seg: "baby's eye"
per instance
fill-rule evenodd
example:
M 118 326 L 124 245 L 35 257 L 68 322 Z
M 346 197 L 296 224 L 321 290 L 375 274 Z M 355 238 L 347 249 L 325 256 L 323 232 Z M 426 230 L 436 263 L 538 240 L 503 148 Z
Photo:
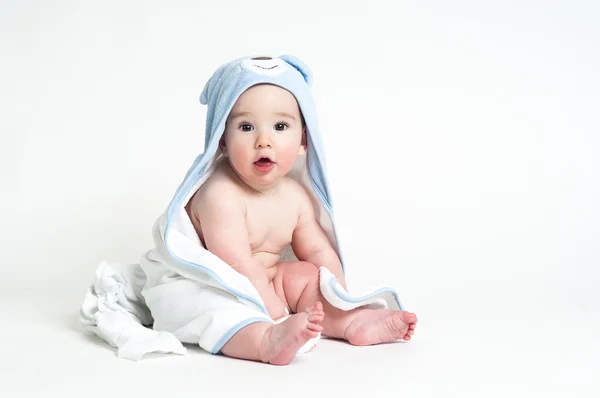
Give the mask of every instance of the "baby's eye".
M 252 126 L 250 124 L 246 123 L 241 123 L 239 127 L 242 131 L 248 132 L 252 130 Z
M 284 122 L 280 122 L 275 125 L 275 129 L 278 131 L 282 131 L 288 128 L 289 126 L 288 124 Z

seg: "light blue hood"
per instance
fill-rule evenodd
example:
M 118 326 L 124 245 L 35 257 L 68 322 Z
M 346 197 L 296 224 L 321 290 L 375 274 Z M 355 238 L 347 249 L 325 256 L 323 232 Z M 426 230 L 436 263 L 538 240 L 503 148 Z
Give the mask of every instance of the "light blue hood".
M 329 215 L 333 225 L 333 205 L 328 186 L 324 151 L 317 118 L 317 112 L 310 89 L 312 82 L 312 74 L 308 66 L 299 59 L 290 55 L 283 55 L 276 58 L 266 57 L 246 57 L 237 59 L 219 67 L 206 84 L 200 96 L 200 103 L 208 106 L 206 122 L 204 151 L 196 158 L 176 192 L 169 206 L 168 213 L 168 221 L 181 206 L 198 180 L 204 175 L 207 165 L 217 155 L 219 143 L 224 131 L 227 118 L 236 101 L 243 92 L 255 84 L 268 83 L 279 86 L 289 91 L 295 96 L 303 115 L 307 129 L 306 173 L 313 192 Z

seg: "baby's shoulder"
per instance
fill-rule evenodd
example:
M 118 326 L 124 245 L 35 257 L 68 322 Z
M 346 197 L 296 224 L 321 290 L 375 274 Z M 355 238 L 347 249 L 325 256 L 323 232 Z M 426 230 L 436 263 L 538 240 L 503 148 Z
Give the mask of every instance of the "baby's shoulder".
M 292 177 L 286 176 L 283 181 L 284 181 L 285 187 L 284 185 L 285 196 L 291 199 L 295 199 L 299 203 L 305 203 L 310 201 L 308 194 L 306 190 L 303 185 Z
M 237 186 L 219 172 L 216 172 L 210 176 L 206 182 L 202 184 L 193 196 L 191 200 L 191 209 L 197 211 L 209 211 L 221 208 L 227 209 L 233 206 L 240 205 L 240 201 L 241 195 Z

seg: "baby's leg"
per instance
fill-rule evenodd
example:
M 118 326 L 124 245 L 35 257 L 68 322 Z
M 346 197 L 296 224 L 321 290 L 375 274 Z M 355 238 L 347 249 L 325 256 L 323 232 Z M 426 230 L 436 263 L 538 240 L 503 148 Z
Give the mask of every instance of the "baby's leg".
M 320 325 L 324 315 L 321 303 L 315 303 L 303 312 L 293 315 L 280 324 L 273 324 L 266 322 L 259 322 L 246 326 L 235 334 L 223 347 L 220 351 L 225 355 L 237 358 L 264 362 L 276 365 L 288 365 L 295 356 L 297 351 L 309 340 L 316 337 L 324 328 Z
M 416 315 L 407 311 L 391 310 L 377 310 L 362 308 L 349 311 L 344 311 L 334 307 L 322 296 L 319 285 L 319 269 L 311 263 L 301 261 L 299 262 L 284 262 L 277 265 L 278 270 L 273 282 L 274 287 L 277 293 L 289 306 L 293 312 L 311 305 L 318 301 L 323 303 L 325 317 L 322 323 L 324 336 L 326 336 L 348 340 L 352 345 L 370 345 L 393 341 L 399 339 L 410 340 L 414 332 L 417 321 Z

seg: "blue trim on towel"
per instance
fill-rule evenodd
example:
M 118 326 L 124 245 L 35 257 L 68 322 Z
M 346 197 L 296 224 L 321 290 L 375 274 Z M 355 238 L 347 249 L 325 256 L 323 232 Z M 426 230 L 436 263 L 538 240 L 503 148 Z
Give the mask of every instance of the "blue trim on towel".
M 250 324 L 260 322 L 264 322 L 275 323 L 270 319 L 261 318 L 257 317 L 253 317 L 255 318 L 250 318 L 240 322 L 232 327 L 228 332 L 226 332 L 216 344 L 214 348 L 211 351 L 212 354 L 217 354 L 222 348 L 231 338 L 237 332 Z
M 338 288 L 339 284 L 336 279 L 332 279 L 329 281 L 329 285 L 333 292 L 339 296 L 343 300 L 352 303 L 358 303 L 367 300 L 384 293 L 391 293 L 394 297 L 401 311 L 406 309 L 401 302 L 398 294 L 394 289 L 390 288 L 382 288 L 378 289 L 372 293 L 365 296 L 359 297 L 353 297 L 349 296 L 346 292 Z
M 168 243 L 166 235 L 163 239 L 164 239 L 166 248 L 170 255 L 182 264 L 190 267 L 194 269 L 197 269 L 203 272 L 213 279 L 222 286 L 230 293 L 238 297 L 248 301 L 256 305 L 261 311 L 267 315 L 269 315 L 265 305 L 263 303 L 256 300 L 252 297 L 238 291 L 232 288 L 228 285 L 213 271 L 208 268 L 201 265 L 184 260 L 175 255 L 170 249 Z M 170 223 L 168 220 L 165 232 L 165 236 Z

